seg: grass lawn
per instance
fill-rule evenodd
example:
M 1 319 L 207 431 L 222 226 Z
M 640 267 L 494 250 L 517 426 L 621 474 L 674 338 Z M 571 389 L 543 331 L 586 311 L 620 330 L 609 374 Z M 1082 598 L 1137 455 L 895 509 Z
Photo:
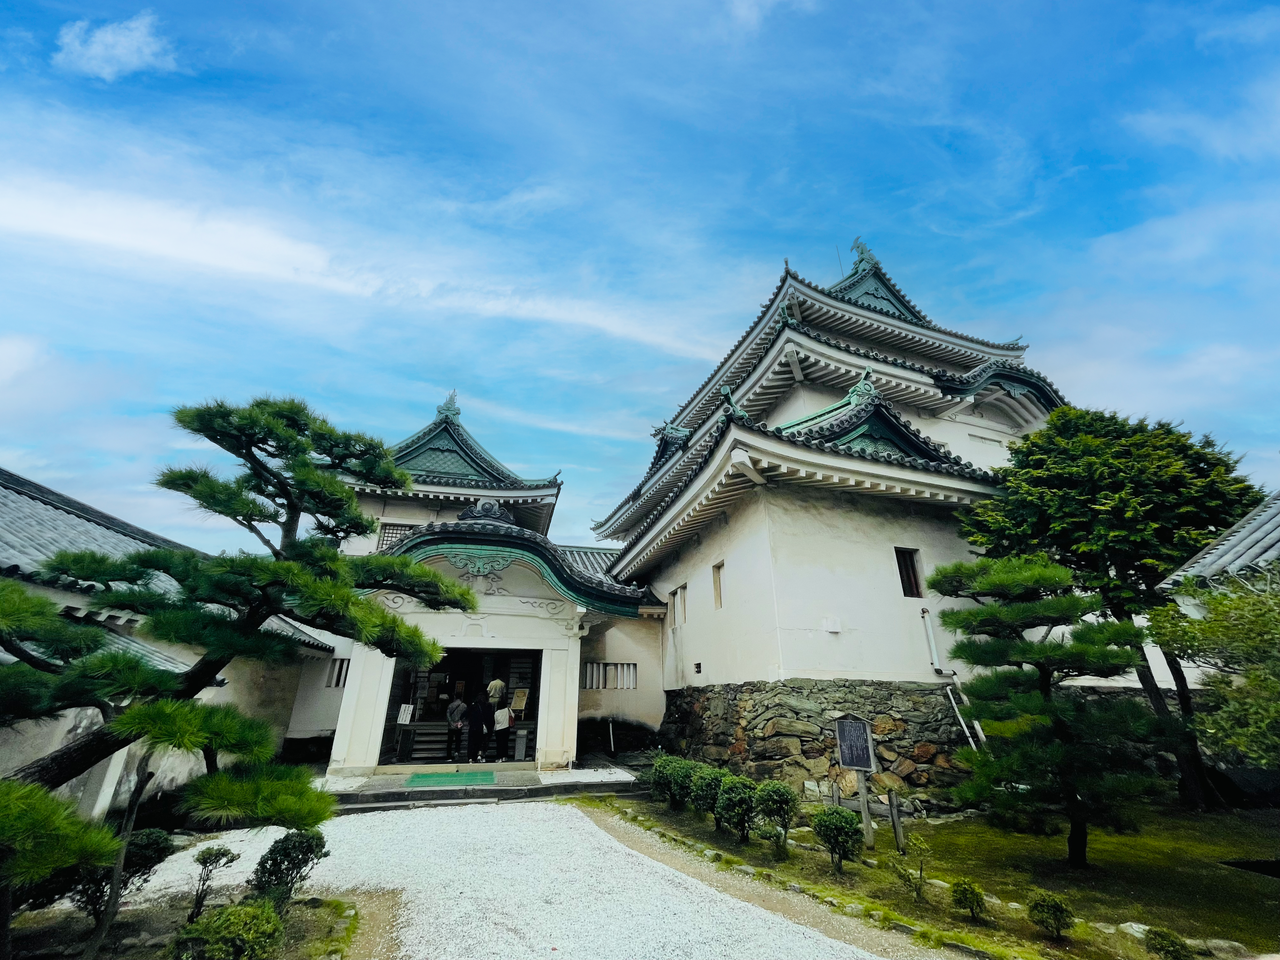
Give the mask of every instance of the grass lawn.
M 1177 812 L 1151 809 L 1144 818 L 1142 832 L 1130 836 L 1091 830 L 1088 871 L 1067 870 L 1065 836 L 1039 837 L 1001 832 L 976 818 L 936 825 L 908 821 L 908 827 L 929 840 L 935 855 L 926 875 L 948 881 L 967 876 L 1003 901 L 1025 904 L 1036 887 L 1063 894 L 1083 920 L 1117 924 L 1128 921 L 1169 927 L 1188 938 L 1236 939 L 1257 952 L 1275 952 L 1280 944 L 1280 879 L 1220 865 L 1220 860 L 1266 858 L 1280 853 L 1280 811 L 1260 811 L 1193 817 Z M 1123 933 L 1107 935 L 1087 926 L 1077 926 L 1067 942 L 1053 943 L 1026 919 L 1025 912 L 994 907 L 990 920 L 977 924 L 951 908 L 947 891 L 929 887 L 926 903 L 917 903 L 885 866 L 888 858 L 897 856 L 887 824 L 878 832 L 877 869 L 847 865 L 845 877 L 835 876 L 826 853 L 796 850 L 788 861 L 775 863 L 769 845 L 756 839 L 744 846 L 715 831 L 710 820 L 690 811 L 672 812 L 659 803 L 629 800 L 619 804 L 667 825 L 674 831 L 776 873 L 782 883 L 791 880 L 827 889 L 838 899 L 860 898 L 943 931 L 967 933 L 1013 952 L 1029 945 L 1044 956 L 1100 959 L 1147 957 L 1138 940 Z M 813 841 L 808 830 L 796 836 Z

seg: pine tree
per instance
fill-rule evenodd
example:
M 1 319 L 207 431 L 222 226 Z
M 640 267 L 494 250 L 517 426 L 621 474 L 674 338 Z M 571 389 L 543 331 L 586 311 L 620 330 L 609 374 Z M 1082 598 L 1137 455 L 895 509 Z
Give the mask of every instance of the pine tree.
M 1155 786 L 1134 746 L 1157 733 L 1155 718 L 1144 705 L 1127 700 L 1097 702 L 1063 682 L 1077 677 L 1112 678 L 1135 668 L 1140 630 L 1129 621 L 1084 621 L 1100 609 L 1101 597 L 1076 592 L 1071 571 L 1041 555 L 958 563 L 938 568 L 929 579 L 929 588 L 945 596 L 973 601 L 974 605 L 941 612 L 942 625 L 961 636 L 949 655 L 983 671 L 963 686 L 971 702 L 970 715 L 981 722 L 988 739 L 986 751 L 961 753 L 973 767 L 973 777 L 955 791 L 962 800 L 991 803 L 1008 824 L 1015 818 L 1044 823 L 1059 809 L 1069 822 L 1068 859 L 1072 867 L 1086 867 L 1089 824 L 1131 826 L 1131 802 Z
M 399 489 L 410 483 L 381 442 L 359 434 L 338 431 L 299 400 L 260 398 L 241 408 L 217 401 L 174 411 L 177 425 L 238 458 L 241 470 L 228 480 L 203 467 L 165 469 L 157 481 L 161 487 L 186 494 L 207 512 L 230 519 L 256 537 L 267 553 L 209 556 L 189 551 L 152 548 L 119 559 L 88 552 L 61 552 L 44 566 L 45 575 L 56 582 L 65 578 L 93 590 L 92 606 L 142 613 L 147 634 L 159 640 L 204 648 L 202 657 L 183 673 L 149 669 L 137 658 L 102 649 L 102 636 L 59 626 L 49 612 L 24 608 L 7 594 L 0 596 L 0 646 L 20 661 L 0 669 L 0 690 L 17 692 L 16 705 L 2 707 L 10 721 L 53 715 L 70 706 L 96 706 L 105 725 L 13 773 L 13 778 L 56 788 L 140 737 L 112 725 L 124 703 L 159 699 L 190 700 L 212 684 L 237 656 L 269 663 L 285 663 L 297 655 L 298 639 L 289 622 L 322 629 L 427 667 L 442 657 L 440 645 L 363 593 L 384 588 L 406 594 L 431 609 L 474 609 L 476 600 L 471 590 L 406 557 L 344 557 L 337 548 L 344 540 L 374 532 L 377 521 L 361 513 L 347 480 Z
M 1126 621 L 1166 602 L 1157 587 L 1166 577 L 1261 501 L 1262 493 L 1238 471 L 1240 460 L 1207 436 L 1198 439 L 1167 422 L 1132 421 L 1116 414 L 1065 407 L 1052 412 L 1045 427 L 1011 446 L 1009 465 L 995 470 L 1002 484 L 1002 496 L 976 504 L 963 520 L 963 534 L 989 557 L 1008 557 L 1044 552 L 1054 561 L 1072 569 L 1080 588 L 1100 595 L 1103 610 L 1113 619 Z M 1179 787 L 1185 803 L 1196 808 L 1224 805 L 1207 777 L 1192 730 L 1195 711 L 1188 683 L 1177 657 L 1166 650 L 1163 655 L 1176 683 L 1179 711 L 1188 727 L 1182 739 L 1173 744 L 1181 772 Z M 1135 668 L 1152 710 L 1164 718 L 1171 712 L 1144 657 Z

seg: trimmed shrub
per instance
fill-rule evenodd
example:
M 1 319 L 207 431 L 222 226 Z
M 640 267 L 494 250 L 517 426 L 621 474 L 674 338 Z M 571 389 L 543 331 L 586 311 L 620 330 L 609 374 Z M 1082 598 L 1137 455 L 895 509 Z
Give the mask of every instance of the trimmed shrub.
M 718 831 L 722 826 L 716 811 L 722 780 L 729 774 L 725 769 L 699 764 L 694 774 L 690 796 L 690 801 L 695 810 L 703 815 L 710 814 L 715 817 L 715 826 Z
M 670 809 L 675 810 L 682 810 L 690 800 L 695 773 L 698 765 L 691 761 L 681 758 L 672 758 L 668 768 Z
M 125 854 L 120 891 L 121 900 L 145 885 L 159 865 L 174 852 L 175 846 L 169 834 L 157 829 L 143 829 L 132 832 Z M 68 898 L 76 908 L 88 914 L 96 923 L 101 920 L 107 906 L 113 871 L 113 866 L 89 867 L 78 872 L 67 893 Z
M 785 859 L 788 855 L 787 839 L 789 831 L 800 813 L 799 799 L 794 790 L 786 784 L 778 781 L 766 781 L 757 788 L 755 800 L 756 815 L 773 826 L 775 830 L 770 836 L 775 848 L 775 854 L 778 859 Z
M 737 833 L 740 842 L 745 843 L 749 841 L 751 827 L 755 816 L 755 806 L 756 784 L 748 778 L 736 776 L 725 776 L 721 782 L 715 813 L 717 818 L 726 829 Z
M 916 900 L 923 900 L 926 882 L 924 867 L 933 854 L 927 842 L 917 835 L 912 834 L 906 838 L 906 849 L 902 858 L 889 861 L 891 870 L 906 887 L 911 890 Z
M 295 891 L 306 879 L 318 861 L 328 856 L 323 835 L 317 830 L 291 831 L 276 840 L 258 862 L 248 884 L 255 895 L 271 901 L 278 914 L 283 914 L 287 909 Z
M 1167 929 L 1154 927 L 1147 930 L 1144 935 L 1144 945 L 1147 951 L 1163 960 L 1194 960 L 1192 951 L 1186 941 L 1178 934 Z
M 818 840 L 828 849 L 835 872 L 842 874 L 844 861 L 855 861 L 860 858 L 864 841 L 860 815 L 842 807 L 834 806 L 822 806 L 809 815 L 810 824 Z
M 654 757 L 651 769 L 649 780 L 652 798 L 659 801 L 668 800 L 670 796 L 671 782 L 670 777 L 671 763 L 679 759 L 667 754 L 660 753 Z
M 951 902 L 953 907 L 968 911 L 972 919 L 979 920 L 986 912 L 986 903 L 983 890 L 968 878 L 963 878 L 954 882 L 950 889 Z
M 201 849 L 194 858 L 200 869 L 197 880 L 193 906 L 186 921 L 191 924 L 200 917 L 211 888 L 211 882 L 214 871 L 232 864 L 240 859 L 240 855 L 232 852 L 227 846 L 212 846 Z
M 1030 900 L 1028 906 L 1028 915 L 1032 922 L 1048 932 L 1055 938 L 1061 938 L 1064 932 L 1074 924 L 1074 911 L 1065 899 L 1057 895 L 1045 892 L 1037 892 Z
M 176 960 L 272 960 L 279 955 L 284 943 L 284 925 L 269 900 L 249 900 L 215 909 L 181 931 L 174 945 L 173 956 Z

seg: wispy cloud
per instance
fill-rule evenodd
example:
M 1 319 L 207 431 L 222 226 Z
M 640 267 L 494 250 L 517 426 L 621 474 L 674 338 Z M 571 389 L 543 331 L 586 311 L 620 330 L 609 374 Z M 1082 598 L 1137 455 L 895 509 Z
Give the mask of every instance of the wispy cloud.
M 1197 44 L 1204 45 L 1224 43 L 1261 44 L 1280 33 L 1280 6 L 1267 6 L 1240 16 L 1222 16 L 1201 20 L 1197 34 Z
M 815 0 L 727 0 L 727 7 L 732 18 L 738 23 L 752 29 L 757 28 L 765 17 L 775 8 L 780 6 L 793 8 L 802 11 L 811 11 L 816 5 Z
M 1273 158 L 1280 153 L 1280 75 L 1274 74 L 1249 84 L 1235 108 L 1211 112 L 1173 108 L 1140 112 L 1126 118 L 1131 127 L 1156 143 L 1183 145 L 1223 160 L 1256 160 Z
M 52 63 L 62 69 L 95 77 L 110 82 L 127 75 L 143 71 L 171 72 L 177 69 L 176 61 L 168 41 L 154 32 L 158 21 L 149 9 L 129 19 L 92 28 L 89 21 L 83 20 L 65 24 L 59 34 L 59 49 L 52 58 Z

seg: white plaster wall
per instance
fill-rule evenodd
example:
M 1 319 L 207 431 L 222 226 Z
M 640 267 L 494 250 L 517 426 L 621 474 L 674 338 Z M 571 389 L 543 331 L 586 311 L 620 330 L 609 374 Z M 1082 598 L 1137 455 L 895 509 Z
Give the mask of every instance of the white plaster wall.
M 957 525 L 950 511 L 864 495 L 845 496 L 794 488 L 767 491 L 770 543 L 777 586 L 778 623 L 783 655 L 783 673 L 789 677 L 877 679 L 935 681 L 921 609 L 929 608 L 940 658 L 944 657 L 953 639 L 937 623 L 937 612 L 945 601 L 936 594 L 922 598 L 904 597 L 893 548 L 916 549 L 921 585 L 938 565 L 972 558 L 967 544 L 957 536 Z
M 974 410 L 968 408 L 968 412 L 949 414 L 936 418 L 909 415 L 914 411 L 898 411 L 912 421 L 913 427 L 936 442 L 944 444 L 950 453 L 985 470 L 1009 463 L 1008 444 L 1041 427 L 1041 421 L 1025 427 L 1015 425 L 1006 414 L 994 408 Z
M 758 490 L 728 513 L 725 521 L 704 528 L 698 541 L 686 545 L 675 559 L 662 567 L 650 582 L 659 597 L 668 597 L 680 584 L 688 584 L 684 613 L 669 606 L 663 648 L 665 689 L 764 679 L 779 679 L 779 656 L 774 580 L 769 544 L 767 508 L 764 493 Z M 713 597 L 712 566 L 723 561 L 722 607 L 716 610 Z M 694 671 L 697 663 L 702 665 L 701 674 Z
M 635 663 L 637 667 L 637 688 L 631 689 L 579 690 L 578 718 L 614 718 L 642 724 L 655 730 L 660 726 L 666 705 L 662 666 L 662 636 L 664 625 L 662 619 L 647 618 L 638 620 L 620 619 L 595 626 L 581 644 L 581 662 L 604 662 Z
M 797 384 L 769 411 L 766 419 L 769 427 L 776 427 L 817 412 L 833 404 L 847 396 L 847 392 L 828 387 L 803 382 Z
M 681 583 L 689 584 L 686 621 L 669 610 L 664 648 L 666 688 L 803 677 L 819 679 L 840 677 L 936 681 L 920 611 L 929 608 L 939 654 L 943 658 L 953 639 L 937 624 L 937 612 L 944 601 L 940 597 L 904 598 L 893 547 L 916 549 L 922 585 L 937 564 L 972 558 L 950 512 L 864 495 L 839 495 L 789 486 L 763 488 L 666 567 L 653 580 L 654 589 L 665 596 Z M 723 559 L 722 609 L 714 609 L 711 567 Z

